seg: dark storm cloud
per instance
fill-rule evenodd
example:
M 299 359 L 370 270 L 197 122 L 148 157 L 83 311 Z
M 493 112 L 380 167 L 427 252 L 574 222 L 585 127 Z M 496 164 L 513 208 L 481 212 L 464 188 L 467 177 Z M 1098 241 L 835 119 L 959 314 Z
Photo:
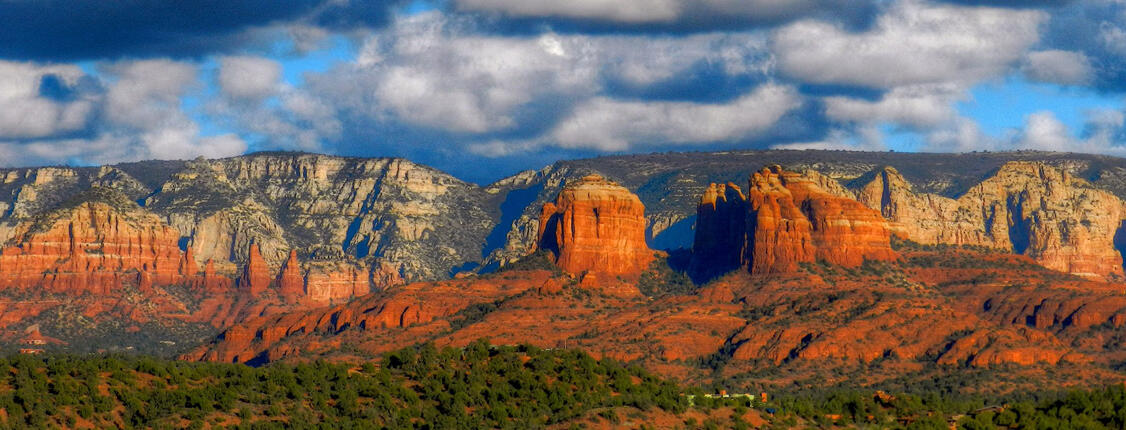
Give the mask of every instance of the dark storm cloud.
M 265 25 L 292 22 L 336 28 L 383 25 L 389 18 L 389 8 L 399 1 L 251 0 L 207 0 L 185 1 L 153 0 L 8 0 L 0 3 L 0 58 L 19 60 L 53 61 L 156 56 L 189 57 L 229 50 L 252 39 L 244 30 Z

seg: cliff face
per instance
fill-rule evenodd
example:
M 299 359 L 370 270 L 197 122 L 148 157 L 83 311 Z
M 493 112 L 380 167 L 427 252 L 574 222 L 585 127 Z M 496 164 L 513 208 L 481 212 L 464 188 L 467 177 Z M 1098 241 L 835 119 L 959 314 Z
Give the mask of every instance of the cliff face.
M 296 303 L 301 299 L 305 291 L 305 280 L 302 274 L 296 251 L 292 250 L 282 269 L 277 280 L 279 294 L 290 303 Z
M 129 270 L 143 273 L 148 283 L 168 284 L 182 280 L 181 267 L 185 262 L 177 245 L 178 233 L 155 216 L 133 207 L 118 208 L 102 202 L 88 202 L 53 213 L 36 223 L 23 225 L 24 231 L 13 240 L 13 245 L 4 248 L 0 255 L 0 287 L 24 288 L 39 287 L 49 292 L 110 294 L 121 285 L 123 278 Z
M 655 257 L 645 242 L 645 228 L 644 207 L 636 196 L 623 187 L 596 175 L 589 175 L 565 187 L 554 203 L 545 203 L 540 220 L 539 246 L 554 253 L 558 265 L 564 270 L 571 273 L 593 272 L 614 275 L 639 275 Z
M 748 263 L 752 273 L 796 272 L 799 263 L 821 261 L 848 267 L 860 266 L 865 260 L 888 261 L 897 258 L 890 246 L 890 237 L 886 221 L 877 213 L 855 201 L 826 192 L 808 177 L 772 166 L 754 174 L 750 180 L 748 197 L 749 203 L 747 242 Z
M 168 218 L 169 223 L 187 235 L 198 259 L 214 259 L 222 272 L 246 263 L 250 243 L 258 244 L 263 258 L 272 267 L 281 267 L 293 248 L 316 260 L 360 260 L 368 267 L 378 267 L 385 262 L 399 268 L 404 279 L 414 280 L 447 278 L 451 269 L 481 260 L 481 245 L 493 222 L 492 196 L 477 187 L 430 168 L 399 159 L 360 159 L 307 154 L 263 154 L 229 159 L 192 161 L 161 185 L 160 191 L 145 199 L 145 207 Z
M 931 194 L 914 192 L 911 185 L 894 168 L 884 168 L 858 190 L 858 200 L 867 206 L 878 210 L 890 221 L 896 234 L 919 243 L 986 246 L 1029 256 L 1046 267 L 1068 273 L 1094 278 L 1122 275 L 1122 260 L 1114 246 L 1114 238 L 1123 218 L 1122 203 L 1117 197 L 1063 171 L 1038 162 L 1010 162 L 956 199 Z
M 786 171 L 776 165 L 755 173 L 749 180 L 749 191 L 745 201 L 734 185 L 712 185 L 705 192 L 698 210 L 693 262 L 692 266 L 697 275 L 723 273 L 725 269 L 746 265 L 752 274 L 797 272 L 800 263 L 821 261 L 849 267 L 860 266 L 865 260 L 890 261 L 897 257 L 890 247 L 888 224 L 875 212 L 852 199 L 839 196 L 843 188 L 835 189 L 834 193 L 826 192 L 817 182 L 826 180 L 817 175 L 808 176 Z M 714 260 L 719 264 L 711 266 L 707 263 Z

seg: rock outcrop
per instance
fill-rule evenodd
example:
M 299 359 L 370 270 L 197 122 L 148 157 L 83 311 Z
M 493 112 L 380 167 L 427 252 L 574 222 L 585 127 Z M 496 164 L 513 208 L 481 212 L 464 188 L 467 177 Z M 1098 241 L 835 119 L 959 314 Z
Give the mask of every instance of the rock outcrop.
M 249 250 L 249 259 L 242 273 L 237 282 L 237 286 L 243 293 L 253 297 L 257 297 L 264 293 L 270 285 L 273 277 L 270 273 L 270 269 L 261 255 L 258 244 L 251 244 Z
M 71 208 L 54 212 L 37 223 L 24 225 L 25 231 L 15 240 L 16 244 L 5 248 L 0 253 L 0 286 L 20 288 L 40 287 L 49 292 L 109 294 L 121 285 L 126 272 L 134 270 L 156 283 L 168 284 L 182 280 L 181 267 L 185 267 L 177 243 L 180 234 L 157 217 L 124 203 L 120 208 L 101 202 L 86 202 Z
M 869 207 L 878 210 L 890 221 L 895 234 L 919 243 L 984 246 L 1029 256 L 1048 268 L 1091 278 L 1122 275 L 1122 259 L 1114 246 L 1114 238 L 1124 216 L 1122 203 L 1117 197 L 1063 171 L 1039 162 L 1008 162 L 992 175 L 955 199 L 932 194 L 914 192 L 912 186 L 893 168 L 884 168 L 858 190 L 858 200 Z
M 230 290 L 232 286 L 232 282 L 231 278 L 217 274 L 212 260 L 208 259 L 205 265 L 202 276 L 192 281 L 192 285 L 198 290 L 207 293 L 212 294 L 224 291 Z
M 746 201 L 733 185 L 711 185 L 705 193 L 698 211 L 693 267 L 698 275 L 713 258 L 719 263 L 715 268 L 720 269 L 744 265 L 754 274 L 795 272 L 800 264 L 820 261 L 848 267 L 860 266 L 865 260 L 888 261 L 897 258 L 890 246 L 888 223 L 876 212 L 849 198 L 825 191 L 810 177 L 771 166 L 751 175 Z M 738 255 L 740 264 L 731 264 Z
M 371 273 L 367 268 L 354 263 L 337 261 L 339 262 L 318 262 L 311 266 L 307 275 L 306 290 L 307 298 L 310 302 L 321 305 L 346 301 L 351 298 L 366 295 L 371 291 L 372 283 L 370 279 Z M 403 282 L 399 279 L 385 280 L 388 284 L 376 286 L 380 288 L 385 288 Z
M 297 303 L 305 294 L 305 280 L 302 274 L 300 264 L 297 258 L 296 250 L 291 250 L 289 257 L 284 264 L 277 281 L 279 293 L 288 303 Z
M 645 243 L 645 226 L 644 207 L 638 197 L 625 188 L 598 175 L 589 175 L 567 185 L 559 195 L 554 203 L 546 203 L 543 207 L 539 231 L 539 247 L 554 253 L 556 262 L 562 269 L 570 273 L 592 272 L 613 275 L 637 275 L 647 268 L 655 256 Z

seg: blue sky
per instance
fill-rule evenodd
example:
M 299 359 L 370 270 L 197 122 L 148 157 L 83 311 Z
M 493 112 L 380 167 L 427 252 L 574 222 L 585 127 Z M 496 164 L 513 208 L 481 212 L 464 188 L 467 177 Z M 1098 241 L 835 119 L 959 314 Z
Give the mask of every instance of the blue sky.
M 0 37 L 0 157 L 6 165 L 97 164 L 137 160 L 229 156 L 262 150 L 293 150 L 345 155 L 406 157 L 481 184 L 561 159 L 612 154 L 744 148 L 813 148 L 947 152 L 1028 149 L 1126 155 L 1123 106 L 1126 77 L 1126 10 L 1113 0 L 1043 2 L 1011 8 L 1011 2 L 809 0 L 728 2 L 713 0 L 458 0 L 436 1 L 288 0 L 275 2 L 232 0 L 217 3 L 105 2 L 59 12 L 62 0 L 16 0 L 0 5 Z

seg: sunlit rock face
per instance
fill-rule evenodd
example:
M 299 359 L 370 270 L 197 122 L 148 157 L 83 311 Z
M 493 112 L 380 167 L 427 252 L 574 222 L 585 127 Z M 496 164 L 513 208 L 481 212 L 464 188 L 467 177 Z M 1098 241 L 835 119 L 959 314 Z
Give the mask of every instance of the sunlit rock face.
M 554 202 L 544 204 L 540 222 L 539 247 L 554 252 L 557 264 L 565 271 L 576 274 L 586 272 L 600 273 L 614 275 L 637 275 L 647 268 L 654 258 L 653 251 L 645 244 L 645 226 L 644 207 L 638 197 L 625 188 L 598 175 L 589 175 L 567 185 Z

